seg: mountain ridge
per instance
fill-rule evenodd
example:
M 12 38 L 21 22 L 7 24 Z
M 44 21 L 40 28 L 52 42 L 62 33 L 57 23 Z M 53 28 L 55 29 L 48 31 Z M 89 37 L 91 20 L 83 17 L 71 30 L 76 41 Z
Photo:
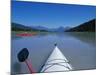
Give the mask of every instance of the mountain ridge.
M 86 32 L 92 31 L 90 32 L 95 32 L 96 28 L 96 19 L 92 19 L 92 20 L 86 22 L 79 25 L 68 30 L 65 30 L 65 32 L 85 32 L 88 31 Z

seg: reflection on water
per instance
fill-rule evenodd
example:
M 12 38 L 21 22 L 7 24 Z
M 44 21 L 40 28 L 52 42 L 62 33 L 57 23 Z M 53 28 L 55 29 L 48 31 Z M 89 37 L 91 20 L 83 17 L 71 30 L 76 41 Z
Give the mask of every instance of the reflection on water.
M 54 43 L 58 42 L 58 47 L 60 48 L 62 52 L 65 56 L 70 62 L 74 68 L 74 70 L 92 69 L 94 69 L 96 68 L 96 55 L 95 57 L 96 52 L 95 33 L 93 32 L 67 32 L 65 33 L 39 33 L 38 35 L 29 37 L 19 37 L 13 34 L 12 41 L 12 48 L 11 46 L 12 51 L 11 52 L 12 56 L 11 60 L 12 64 L 11 62 L 12 68 L 11 67 L 12 71 L 12 72 L 17 73 L 29 73 L 29 72 L 26 65 L 23 63 L 20 64 L 18 68 L 17 66 L 16 68 L 16 64 L 18 66 L 18 64 L 20 63 L 15 64 L 17 63 L 14 62 L 18 62 L 17 58 L 17 54 L 21 49 L 25 47 L 28 48 L 30 53 L 29 58 L 31 60 L 33 68 L 37 71 L 35 72 L 40 72 L 40 71 L 42 67 L 46 61 L 49 55 L 50 55 L 54 48 Z
M 95 37 L 95 33 L 93 32 L 84 32 L 86 33 L 82 32 L 75 32 L 73 33 L 69 33 L 69 36 L 71 36 L 83 42 L 90 44 L 94 46 L 96 45 L 96 41 L 95 43 L 96 40 Z
M 12 38 L 10 39 L 14 40 L 18 40 L 22 38 L 23 37 L 21 37 L 14 35 L 10 37 Z

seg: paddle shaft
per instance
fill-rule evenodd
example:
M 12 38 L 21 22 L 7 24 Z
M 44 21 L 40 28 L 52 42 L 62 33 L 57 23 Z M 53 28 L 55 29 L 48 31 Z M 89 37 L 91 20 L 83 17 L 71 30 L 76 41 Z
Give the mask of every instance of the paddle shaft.
M 30 72 L 30 73 L 34 73 L 35 72 L 32 68 L 32 66 L 26 59 L 25 61 L 26 65 L 27 65 Z

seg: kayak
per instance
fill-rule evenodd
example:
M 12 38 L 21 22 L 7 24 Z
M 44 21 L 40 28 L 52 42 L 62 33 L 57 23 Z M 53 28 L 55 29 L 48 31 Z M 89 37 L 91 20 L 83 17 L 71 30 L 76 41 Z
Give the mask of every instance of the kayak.
M 68 61 L 64 55 L 57 46 L 56 44 L 55 47 L 53 51 L 46 62 L 43 66 L 43 67 L 41 71 L 42 72 L 59 72 L 64 71 L 62 72 L 69 71 L 73 70 L 72 66 L 69 61 Z
M 17 34 L 17 36 L 33 36 L 33 34 L 27 33 L 19 33 L 21 34 Z

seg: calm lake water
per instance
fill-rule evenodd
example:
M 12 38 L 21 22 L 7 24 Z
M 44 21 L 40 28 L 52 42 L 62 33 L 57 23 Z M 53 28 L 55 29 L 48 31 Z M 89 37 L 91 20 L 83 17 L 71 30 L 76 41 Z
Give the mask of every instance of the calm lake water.
M 57 43 L 58 45 L 58 47 L 65 56 L 70 62 L 74 69 L 75 70 L 80 70 L 91 69 L 95 69 L 96 67 L 96 46 L 95 33 L 93 32 L 68 32 L 64 33 L 40 33 L 34 36 L 28 37 L 19 37 L 14 35 L 16 34 L 12 34 L 12 39 L 11 44 L 12 42 L 11 51 L 11 67 L 12 73 L 29 73 L 29 71 L 25 63 L 20 63 L 17 58 L 17 55 L 19 51 L 23 48 L 28 48 L 30 53 L 29 56 L 28 60 L 32 63 L 32 65 L 36 72 L 39 72 L 41 70 L 42 66 L 46 61 L 48 58 L 48 57 L 53 50 L 54 48 L 54 44 Z

